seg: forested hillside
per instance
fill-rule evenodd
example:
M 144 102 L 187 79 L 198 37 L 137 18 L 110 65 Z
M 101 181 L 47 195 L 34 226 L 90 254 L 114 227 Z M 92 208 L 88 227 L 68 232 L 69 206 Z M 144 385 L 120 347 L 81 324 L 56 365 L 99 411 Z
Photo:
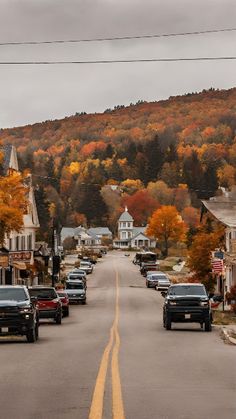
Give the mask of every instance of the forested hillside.
M 169 100 L 151 103 L 141 102 L 125 107 L 120 105 L 101 114 L 79 114 L 60 120 L 50 121 L 0 131 L 0 141 L 13 144 L 17 147 L 21 170 L 28 169 L 32 172 L 36 190 L 42 227 L 46 232 L 49 219 L 48 209 L 51 203 L 55 203 L 57 219 L 61 225 L 76 225 L 83 223 L 96 225 L 107 224 L 112 228 L 122 206 L 127 204 L 137 223 L 145 223 L 153 211 L 161 205 L 175 205 L 187 222 L 194 223 L 199 205 L 199 198 L 207 198 L 214 195 L 219 186 L 230 187 L 236 183 L 236 88 L 225 91 L 213 90 L 171 98 Z M 120 185 L 117 189 L 107 185 Z

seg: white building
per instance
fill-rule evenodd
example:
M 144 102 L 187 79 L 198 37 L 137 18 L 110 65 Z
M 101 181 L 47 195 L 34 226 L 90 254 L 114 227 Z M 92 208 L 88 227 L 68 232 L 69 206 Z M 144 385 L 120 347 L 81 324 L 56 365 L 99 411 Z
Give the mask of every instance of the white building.
M 202 201 L 206 209 L 221 223 L 225 226 L 225 251 L 223 257 L 222 272 L 217 275 L 217 291 L 224 293 L 230 290 L 231 285 L 236 285 L 236 198 L 229 196 L 220 196 L 218 197 L 214 197 L 207 201 L 206 200 Z
M 27 181 L 28 193 L 28 205 L 27 212 L 23 217 L 23 226 L 21 232 L 16 232 L 12 231 L 9 236 L 5 238 L 4 248 L 8 253 L 8 267 L 4 266 L 0 266 L 0 284 L 24 284 L 28 275 L 28 271 L 34 262 L 34 256 L 36 232 L 39 227 L 40 227 L 38 217 L 36 204 L 34 194 L 31 177 L 29 176 Z M 16 151 L 15 147 L 11 145 L 6 145 L 1 150 L 4 156 L 4 160 L 3 164 L 4 174 L 6 176 L 12 171 L 19 171 Z
M 118 236 L 113 242 L 113 247 L 116 248 L 126 249 L 129 248 L 138 248 L 136 249 L 145 248 L 154 248 L 156 245 L 156 240 L 147 236 L 145 233 L 146 227 L 134 227 L 134 220 L 128 211 L 127 206 L 124 211 L 121 215 L 118 221 Z

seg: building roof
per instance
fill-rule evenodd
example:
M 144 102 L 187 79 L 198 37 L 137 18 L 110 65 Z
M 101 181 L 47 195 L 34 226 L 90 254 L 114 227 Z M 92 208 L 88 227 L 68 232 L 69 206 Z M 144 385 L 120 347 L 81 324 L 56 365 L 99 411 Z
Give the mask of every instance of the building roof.
M 134 221 L 133 217 L 129 214 L 127 207 L 125 207 L 125 210 L 121 215 L 118 221 L 128 222 L 132 222 Z
M 219 197 L 220 198 L 216 197 L 216 198 L 208 200 L 203 200 L 202 202 L 203 204 L 206 208 L 215 218 L 228 227 L 235 228 L 236 228 L 236 200 L 232 200 L 228 198 L 224 197 L 223 199 Z
M 12 168 L 13 169 L 18 171 L 18 163 L 16 154 L 16 150 L 14 146 L 10 144 L 6 144 L 2 146 L 1 146 L 0 150 L 3 154 L 3 170 L 4 174 L 7 174 L 8 169 Z
M 108 227 L 95 227 L 93 228 L 89 228 L 88 231 L 89 234 L 98 235 L 107 236 L 111 236 L 112 234 Z
M 135 236 L 140 233 L 146 234 L 145 233 L 147 227 L 133 227 L 133 236 Z
M 149 237 L 142 232 L 138 232 L 135 236 L 132 237 L 132 240 L 136 239 L 138 236 L 142 236 L 145 237 L 145 238 L 150 240 L 150 237 Z
M 60 235 L 61 233 L 61 242 L 63 242 L 65 238 L 70 237 L 74 237 L 75 229 L 76 228 L 68 227 L 62 227 L 61 231 Z

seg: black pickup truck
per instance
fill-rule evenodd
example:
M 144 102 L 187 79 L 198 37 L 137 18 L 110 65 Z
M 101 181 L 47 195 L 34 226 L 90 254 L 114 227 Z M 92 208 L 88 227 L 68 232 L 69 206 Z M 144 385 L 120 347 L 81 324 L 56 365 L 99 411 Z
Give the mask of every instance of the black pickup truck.
M 165 300 L 163 310 L 163 326 L 168 330 L 170 330 L 173 322 L 182 323 L 200 323 L 202 329 L 204 324 L 205 331 L 210 332 L 212 329 L 211 324 L 212 318 L 210 301 L 203 284 L 188 284 L 176 284 L 170 286 L 167 292 L 162 292 L 162 295 L 165 296 Z
M 36 299 L 31 299 L 28 291 L 25 286 L 8 286 L 0 285 L 0 336 L 18 335 L 22 336 L 26 336 L 28 342 L 33 343 L 38 339 L 38 333 L 39 317 Z

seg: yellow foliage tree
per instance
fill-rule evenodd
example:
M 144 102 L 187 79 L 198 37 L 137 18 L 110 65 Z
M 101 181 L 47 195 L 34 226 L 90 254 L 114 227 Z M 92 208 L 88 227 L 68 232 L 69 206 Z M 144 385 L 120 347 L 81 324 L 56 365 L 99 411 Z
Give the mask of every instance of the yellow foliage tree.
M 185 237 L 186 230 L 186 226 L 177 210 L 175 206 L 163 206 L 156 210 L 153 214 L 149 220 L 149 225 L 147 229 L 147 234 L 154 237 L 158 239 L 159 244 L 160 244 L 163 256 L 168 256 L 168 250 L 172 241 L 177 242 L 184 241 Z
M 0 177 L 0 245 L 3 245 L 5 237 L 12 231 L 20 232 L 22 228 L 23 224 L 23 216 L 26 211 L 28 203 L 27 196 L 27 189 L 24 185 L 22 176 L 18 173 L 14 172 L 8 176 L 4 177 Z

